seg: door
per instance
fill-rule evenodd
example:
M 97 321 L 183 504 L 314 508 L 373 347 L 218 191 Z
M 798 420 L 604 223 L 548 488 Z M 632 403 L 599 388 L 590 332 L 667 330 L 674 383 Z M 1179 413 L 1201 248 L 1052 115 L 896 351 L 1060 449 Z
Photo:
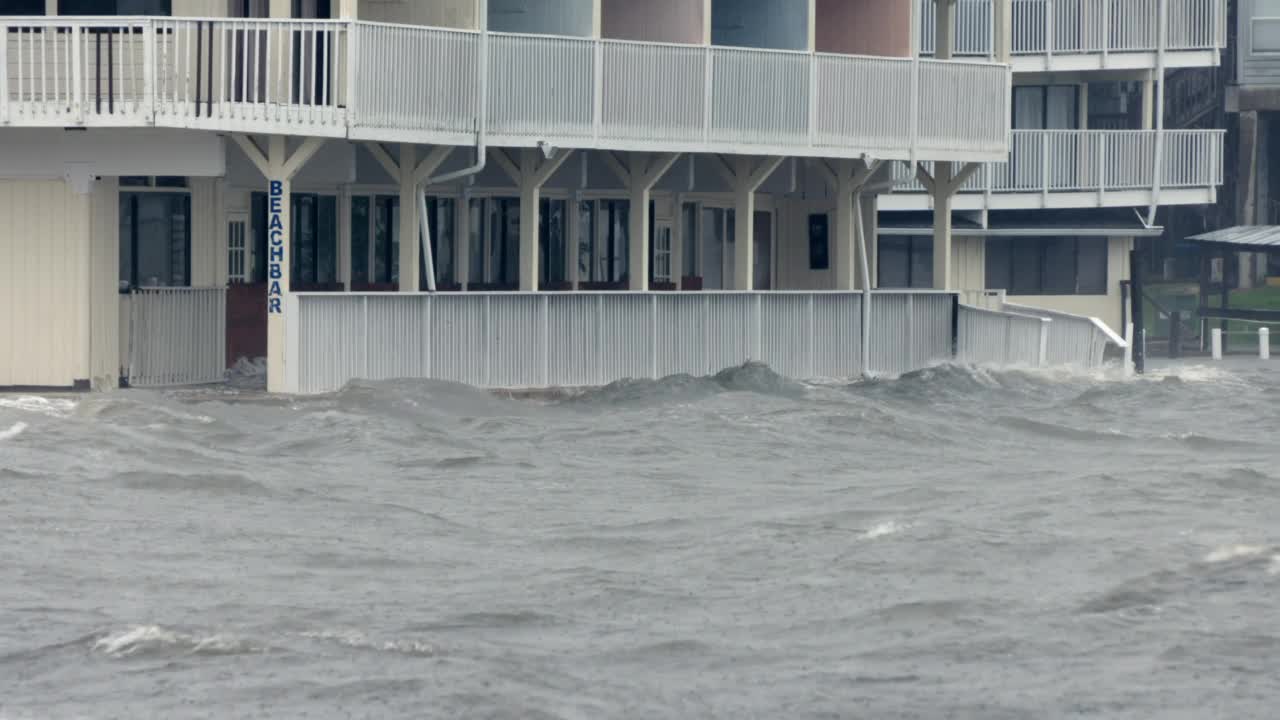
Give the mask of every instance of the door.
M 304 27 L 293 32 L 293 80 L 292 101 L 296 104 L 315 106 L 335 104 L 332 92 L 334 71 L 332 60 L 331 38 L 328 31 L 321 26 Z M 331 19 L 331 0 L 293 0 L 292 15 L 295 19 L 313 20 L 318 19 Z

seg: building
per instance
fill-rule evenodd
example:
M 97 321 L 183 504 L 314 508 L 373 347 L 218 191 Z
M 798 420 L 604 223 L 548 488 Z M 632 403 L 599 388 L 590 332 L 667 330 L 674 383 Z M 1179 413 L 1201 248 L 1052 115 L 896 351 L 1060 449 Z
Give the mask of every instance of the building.
M 267 355 L 269 390 L 324 390 L 353 377 L 427 376 L 491 385 L 573 384 L 622 376 L 707 371 L 757 358 L 795 376 L 846 376 L 877 369 L 909 369 L 950 357 L 964 332 L 953 299 L 1003 282 L 1026 303 L 1095 316 L 1118 328 L 1116 292 L 1130 238 L 1145 230 L 1117 209 L 1212 200 L 1221 166 L 1220 132 L 1162 133 L 1157 95 L 1166 68 L 1218 62 L 1221 0 L 1074 0 L 1098 13 L 1065 8 L 1070 0 L 692 0 L 0 0 L 0 277 L 0 336 L 13 340 L 0 355 L 0 387 L 108 387 L 213 380 L 238 356 Z M 1072 296 L 1044 295 L 1067 282 L 1054 273 L 1066 257 L 1074 263 Z M 1044 323 L 1035 321 L 1025 331 L 1045 360 Z M 1022 281 L 1033 264 L 1043 278 Z

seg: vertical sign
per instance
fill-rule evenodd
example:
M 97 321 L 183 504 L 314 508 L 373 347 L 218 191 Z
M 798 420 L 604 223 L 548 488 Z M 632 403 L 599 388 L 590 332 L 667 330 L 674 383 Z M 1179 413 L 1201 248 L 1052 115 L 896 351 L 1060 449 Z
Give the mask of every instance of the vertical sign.
M 283 295 L 281 287 L 281 280 L 283 276 L 284 246 L 284 228 L 282 220 L 284 194 L 282 181 L 272 179 L 269 186 L 269 250 L 268 276 L 269 280 L 268 305 L 269 314 L 282 314 L 282 303 Z

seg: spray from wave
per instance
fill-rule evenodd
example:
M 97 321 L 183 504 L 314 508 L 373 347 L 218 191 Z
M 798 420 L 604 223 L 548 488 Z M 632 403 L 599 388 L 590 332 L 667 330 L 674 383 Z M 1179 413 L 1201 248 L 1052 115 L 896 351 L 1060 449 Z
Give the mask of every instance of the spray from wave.
M 29 426 L 23 422 L 17 422 L 8 429 L 0 431 L 0 441 L 10 440 L 15 438 L 22 434 Z

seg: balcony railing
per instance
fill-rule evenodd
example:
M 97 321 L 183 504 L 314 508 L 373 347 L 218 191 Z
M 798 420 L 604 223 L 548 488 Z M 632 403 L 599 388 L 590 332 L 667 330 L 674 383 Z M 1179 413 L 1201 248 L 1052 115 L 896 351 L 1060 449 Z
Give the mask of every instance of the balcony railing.
M 1225 0 L 1012 0 L 1012 29 L 1011 50 L 1013 55 L 1090 54 L 1152 52 L 1158 50 L 1160 5 L 1167 2 L 1167 24 L 1166 51 L 1221 50 L 1226 44 Z M 955 13 L 954 56 L 989 56 L 993 55 L 994 0 L 957 0 Z M 934 0 L 918 0 L 921 7 L 921 53 L 933 55 L 936 45 L 936 20 L 933 10 Z
M 1157 131 L 1129 130 L 1046 130 L 1042 131 L 1013 131 L 1010 157 L 1006 162 L 986 164 L 968 180 L 961 192 L 1021 193 L 1099 192 L 1151 189 L 1156 185 L 1155 163 Z M 1166 189 L 1213 187 L 1223 183 L 1223 146 L 1225 130 L 1166 130 L 1163 150 L 1159 186 Z M 913 171 L 900 165 L 895 170 L 902 192 L 924 192 L 923 188 L 913 177 Z
M 122 18 L 84 19 L 0 17 L 0 125 L 146 125 L 416 142 L 470 143 L 482 126 L 495 144 L 531 145 L 543 140 L 565 147 L 847 156 L 868 153 L 887 158 L 989 159 L 1007 153 L 1009 68 L 985 63 L 886 58 L 477 32 L 359 22 Z

